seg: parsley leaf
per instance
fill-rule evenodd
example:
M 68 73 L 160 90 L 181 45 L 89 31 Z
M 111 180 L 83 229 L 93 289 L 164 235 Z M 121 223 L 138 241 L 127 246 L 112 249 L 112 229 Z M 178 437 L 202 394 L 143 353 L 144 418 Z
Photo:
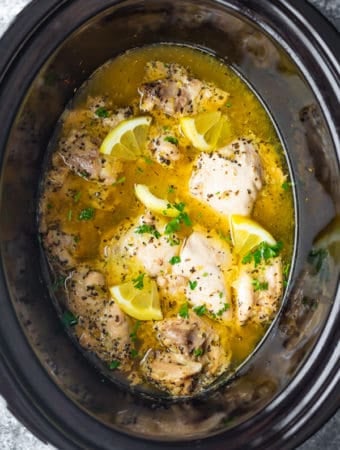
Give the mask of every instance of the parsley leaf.
M 191 290 L 193 290 L 197 287 L 198 283 L 196 280 L 192 281 L 189 280 L 189 286 Z
M 116 360 L 113 360 L 109 365 L 109 369 L 112 370 L 113 370 L 117 369 L 120 365 L 121 364 L 120 361 Z
M 180 256 L 172 256 L 174 257 L 170 258 L 169 262 L 172 266 L 173 265 L 177 264 L 181 262 L 181 260 Z
M 62 318 L 62 322 L 64 325 L 64 326 L 68 327 L 76 325 L 78 322 L 78 318 L 70 311 L 67 310 L 63 313 Z
M 193 308 L 194 312 L 199 316 L 200 316 L 204 315 L 207 311 L 207 309 L 205 305 L 199 305 L 201 306 L 197 306 Z
M 124 176 L 121 177 L 112 184 L 112 186 L 116 186 L 117 185 L 122 184 L 126 181 L 126 177 Z
M 183 304 L 180 308 L 179 313 L 178 313 L 180 317 L 185 318 L 189 318 L 189 308 L 188 303 Z
M 172 136 L 166 136 L 164 139 L 164 141 L 171 143 L 171 144 L 178 145 L 178 139 L 176 137 Z
M 263 241 L 258 245 L 256 249 L 250 252 L 244 256 L 242 260 L 242 264 L 246 264 L 251 262 L 253 259 L 256 268 L 264 259 L 265 262 L 274 257 L 278 256 L 284 244 L 280 241 L 273 245 L 268 244 L 267 242 Z
M 254 291 L 260 291 L 267 290 L 268 288 L 268 282 L 261 282 L 257 279 L 253 279 L 252 282 L 253 288 L 254 286 Z
M 198 349 L 194 349 L 193 354 L 194 356 L 198 357 L 202 355 L 203 353 L 203 349 L 201 348 L 196 348 Z
M 175 192 L 176 188 L 174 185 L 169 185 L 168 188 L 168 193 L 170 194 Z
M 138 320 L 137 320 L 134 325 L 132 331 L 129 336 L 130 336 L 131 339 L 134 343 L 137 339 L 137 332 L 141 324 L 142 323 Z
M 103 107 L 99 107 L 95 112 L 96 115 L 101 118 L 105 118 L 109 117 L 109 114 L 107 110 Z
M 161 235 L 155 227 L 154 225 L 143 224 L 143 225 L 138 226 L 135 231 L 135 233 L 139 234 L 143 234 L 148 233 L 155 237 L 157 239 L 161 237 Z
M 284 181 L 281 186 L 284 191 L 289 191 L 289 190 L 293 185 L 293 183 L 288 181 Z
M 138 356 L 138 352 L 134 347 L 132 350 L 131 348 L 130 354 L 131 358 L 136 358 Z
M 90 220 L 94 217 L 95 213 L 95 212 L 94 208 L 90 207 L 89 207 L 81 210 L 79 216 L 79 220 L 83 220 L 86 221 Z
M 69 222 L 70 220 L 71 222 L 72 218 L 73 213 L 71 208 L 70 210 L 68 210 L 67 218 Z
M 230 304 L 226 303 L 225 303 L 223 307 L 219 310 L 217 311 L 216 315 L 220 317 L 221 316 L 222 316 L 224 312 L 225 312 L 230 308 Z
M 78 201 L 79 201 L 82 194 L 81 191 L 76 191 L 73 197 L 73 199 L 74 203 L 78 203 Z
M 141 274 L 136 277 L 137 278 L 132 279 L 133 285 L 135 288 L 140 290 L 144 288 L 144 281 L 145 273 L 141 273 Z

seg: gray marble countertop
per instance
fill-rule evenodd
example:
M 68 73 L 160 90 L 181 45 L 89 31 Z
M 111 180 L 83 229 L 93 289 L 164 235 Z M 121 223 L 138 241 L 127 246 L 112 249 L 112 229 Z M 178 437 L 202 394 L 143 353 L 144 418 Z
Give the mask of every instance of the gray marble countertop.
M 22 425 L 16 419 L 8 410 L 5 402 L 0 396 L 0 450 L 53 450 L 52 447 L 44 444 L 36 438 Z M 334 416 L 318 432 L 302 445 L 297 450 L 340 450 L 340 411 Z M 4 33 L 6 29 L 15 16 L 28 4 L 30 0 L 0 0 L 0 36 Z M 308 0 L 314 5 L 340 30 L 340 0 Z

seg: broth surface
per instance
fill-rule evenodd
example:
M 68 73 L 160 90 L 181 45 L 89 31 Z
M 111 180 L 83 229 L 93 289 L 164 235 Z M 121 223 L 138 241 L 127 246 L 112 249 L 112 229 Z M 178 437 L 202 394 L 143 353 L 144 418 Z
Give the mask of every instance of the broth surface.
M 63 312 L 63 320 L 72 328 L 82 347 L 95 354 L 112 370 L 126 376 L 130 383 L 149 384 L 172 395 L 190 395 L 206 388 L 225 371 L 232 373 L 253 350 L 265 333 L 279 307 L 292 253 L 294 226 L 293 202 L 284 153 L 270 118 L 256 96 L 234 71 L 219 60 L 198 50 L 176 45 L 155 45 L 126 52 L 99 68 L 77 93 L 61 118 L 60 127 L 53 144 L 51 160 L 43 180 L 39 216 L 42 240 L 51 269 L 56 281 L 55 287 Z M 241 288 L 240 274 L 247 266 L 235 253 L 230 233 L 229 217 L 192 192 L 193 174 L 201 175 L 199 164 L 215 157 L 218 166 L 225 156 L 218 154 L 219 149 L 235 143 L 255 148 L 261 164 L 262 184 L 249 215 L 278 241 L 284 243 L 280 253 L 252 268 L 254 273 L 251 296 L 266 295 L 269 281 L 258 281 L 270 265 L 277 261 L 281 278 L 279 293 L 266 317 L 254 312 L 245 320 L 241 318 L 239 299 Z M 207 90 L 218 88 L 227 94 L 227 101 L 210 109 L 218 112 L 227 119 L 227 130 L 222 143 L 211 151 L 198 150 L 181 130 L 181 117 L 192 117 L 208 112 L 210 107 L 189 113 L 165 114 L 161 107 L 141 111 L 141 90 L 153 88 L 158 68 L 171 74 L 160 80 L 177 78 L 173 68 L 180 67 L 187 71 L 189 83 L 194 79 L 208 84 Z M 177 259 L 183 259 L 184 249 L 193 236 L 204 242 L 212 241 L 229 260 L 228 267 L 216 263 L 215 272 L 226 288 L 221 294 L 223 308 L 214 310 L 205 307 L 206 299 L 199 305 L 187 296 L 200 287 L 200 281 L 185 279 L 186 287 L 172 293 L 169 287 L 177 262 L 156 274 L 146 269 L 144 261 L 122 249 L 127 244 L 139 251 L 137 239 L 152 239 L 156 242 L 171 242 L 169 251 L 175 251 Z M 111 182 L 91 178 L 90 172 L 78 170 L 68 155 L 82 140 L 89 139 L 93 148 L 99 149 L 108 133 L 117 127 L 120 120 L 129 120 L 140 116 L 152 118 L 143 154 L 132 160 L 105 156 L 114 173 Z M 162 320 L 139 320 L 123 311 L 118 300 L 110 295 L 108 288 L 128 283 L 138 284 L 138 278 L 147 285 L 149 279 L 156 282 L 162 316 Z M 179 205 L 178 214 L 184 211 L 187 217 L 173 234 L 166 235 L 166 226 L 172 219 L 165 214 L 152 212 L 135 196 L 135 185 L 145 185 L 158 199 L 166 199 L 169 205 Z M 161 322 L 174 326 L 174 320 L 179 328 L 188 326 L 191 334 L 199 329 L 201 346 L 189 348 L 188 339 L 181 347 L 178 343 L 182 335 L 176 335 L 177 344 L 168 342 L 164 336 L 169 330 L 162 329 Z M 182 381 L 167 380 L 156 372 L 160 360 L 169 369 L 193 366 L 191 375 L 181 373 Z M 179 160 L 157 155 L 157 139 L 164 139 L 179 155 Z M 224 358 L 220 369 L 213 371 L 210 349 L 216 347 Z M 137 233 L 138 227 L 146 224 L 154 235 Z M 210 341 L 203 341 L 208 333 L 212 333 Z M 124 338 L 116 335 L 119 330 L 125 334 Z M 185 267 L 176 279 L 184 276 Z M 89 159 L 99 156 L 91 152 Z M 187 359 L 179 361 L 179 354 Z M 142 245 L 151 245 L 149 240 Z

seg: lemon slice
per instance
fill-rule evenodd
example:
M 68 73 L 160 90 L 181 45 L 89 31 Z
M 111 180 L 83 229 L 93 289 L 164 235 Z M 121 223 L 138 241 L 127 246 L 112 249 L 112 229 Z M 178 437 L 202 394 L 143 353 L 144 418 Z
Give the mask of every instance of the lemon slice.
M 121 122 L 113 129 L 108 133 L 101 145 L 100 149 L 100 153 L 113 156 L 120 159 L 131 160 L 135 160 L 141 155 L 145 145 L 148 129 L 152 120 L 151 117 L 145 116 L 128 119 Z
M 231 237 L 235 252 L 242 257 L 244 256 L 264 241 L 271 245 L 275 245 L 276 241 L 271 234 L 264 229 L 261 225 L 254 221 L 246 217 L 238 215 L 230 215 L 230 225 Z
M 145 276 L 142 289 L 138 289 L 132 281 L 119 285 L 111 287 L 109 289 L 112 296 L 119 306 L 125 313 L 134 318 L 140 320 L 159 320 L 163 319 L 156 282 Z
M 184 134 L 191 142 L 193 146 L 199 150 L 206 151 L 214 149 L 222 137 L 224 140 L 230 132 L 229 122 L 227 118 L 221 115 L 221 112 L 217 111 L 218 112 L 212 112 L 202 113 L 192 117 L 184 117 L 180 119 L 181 128 Z
M 172 207 L 167 200 L 161 199 L 152 194 L 149 189 L 146 185 L 136 184 L 134 188 L 135 190 L 135 194 L 140 201 L 146 208 L 155 213 L 158 213 L 170 217 L 174 217 L 178 216 L 179 212 L 176 208 Z

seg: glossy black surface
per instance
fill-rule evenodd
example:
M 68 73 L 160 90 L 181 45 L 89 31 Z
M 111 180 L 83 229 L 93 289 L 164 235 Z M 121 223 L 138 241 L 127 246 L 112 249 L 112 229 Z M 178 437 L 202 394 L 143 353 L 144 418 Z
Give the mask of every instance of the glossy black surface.
M 339 142 L 336 127 L 339 123 L 337 63 L 332 53 L 340 49 L 338 39 L 314 11 L 303 2 L 299 3 L 303 16 L 287 2 L 245 1 L 100 1 L 57 1 L 34 2 L 7 34 L 0 47 L 1 74 L 0 107 L 2 163 L 0 229 L 4 280 L 1 285 L 1 314 L 0 329 L 2 370 L 8 397 L 23 421 L 39 435 L 61 448 L 159 448 L 162 440 L 162 448 L 242 448 L 289 448 L 298 444 L 333 413 L 338 403 L 337 373 L 339 331 L 336 325 L 339 307 L 335 300 L 338 277 L 339 248 L 336 241 L 339 194 L 338 162 Z M 242 370 L 241 376 L 206 399 L 171 405 L 139 399 L 104 380 L 71 344 L 60 324 L 50 301 L 41 267 L 35 217 L 37 191 L 43 157 L 56 121 L 73 92 L 99 65 L 121 51 L 134 46 L 158 41 L 183 42 L 212 50 L 231 64 L 251 83 L 270 109 L 288 149 L 296 188 L 298 229 L 296 262 L 286 304 L 277 323 L 263 346 Z M 305 20 L 317 21 L 320 36 Z

